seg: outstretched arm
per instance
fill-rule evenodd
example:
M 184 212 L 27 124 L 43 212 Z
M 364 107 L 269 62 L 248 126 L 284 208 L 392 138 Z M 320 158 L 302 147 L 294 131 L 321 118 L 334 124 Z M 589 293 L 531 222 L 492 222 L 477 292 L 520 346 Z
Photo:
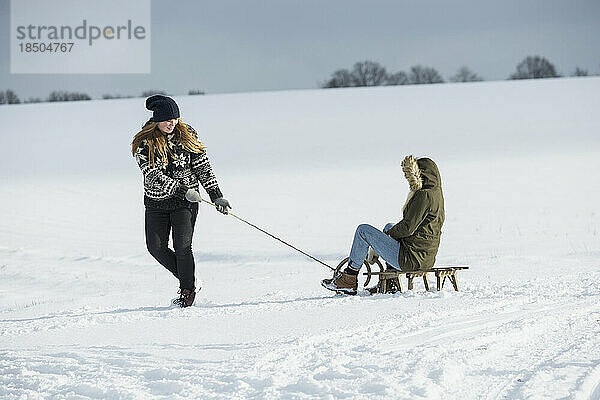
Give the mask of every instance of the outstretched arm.
M 200 183 L 209 195 L 211 200 L 215 205 L 218 211 L 224 214 L 228 214 L 228 209 L 232 208 L 228 200 L 224 199 L 219 187 L 211 166 L 207 155 L 205 151 L 198 153 L 191 153 L 191 169 L 198 179 Z M 197 133 L 191 126 L 186 124 L 188 128 L 197 139 Z
M 209 195 L 211 200 L 213 202 L 218 198 L 223 197 L 218 185 L 218 183 L 210 164 L 207 154 L 204 151 L 200 153 L 191 153 L 191 169 L 198 179 L 200 183 Z

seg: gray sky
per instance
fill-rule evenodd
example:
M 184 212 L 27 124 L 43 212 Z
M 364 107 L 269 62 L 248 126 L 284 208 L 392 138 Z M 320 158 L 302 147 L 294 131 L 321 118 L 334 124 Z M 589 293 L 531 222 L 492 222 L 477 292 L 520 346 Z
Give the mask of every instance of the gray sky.
M 505 0 L 501 1 L 465 0 L 386 1 L 320 0 L 272 0 L 264 1 L 242 0 L 197 1 L 191 0 L 165 1 L 152 0 L 152 74 L 11 74 L 9 52 L 10 0 L 0 0 L 0 90 L 11 88 L 22 98 L 47 96 L 50 91 L 59 89 L 85 92 L 96 98 L 104 94 L 138 95 L 145 89 L 162 89 L 173 95 L 187 94 L 188 89 L 199 89 L 214 93 L 306 88 L 315 88 L 337 68 L 351 68 L 354 62 L 366 59 L 379 62 L 392 73 L 419 64 L 434 67 L 447 79 L 462 65 L 466 65 L 488 80 L 506 79 L 525 56 L 538 54 L 549 59 L 561 74 L 570 75 L 577 65 L 595 74 L 600 73 L 600 0 Z

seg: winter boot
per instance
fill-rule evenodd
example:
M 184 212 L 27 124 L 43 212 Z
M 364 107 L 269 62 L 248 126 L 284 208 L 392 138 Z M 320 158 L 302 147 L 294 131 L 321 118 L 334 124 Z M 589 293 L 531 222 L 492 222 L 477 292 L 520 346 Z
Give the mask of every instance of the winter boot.
M 180 290 L 180 297 L 173 300 L 173 304 L 178 306 L 182 308 L 188 307 L 193 305 L 195 299 L 195 295 L 196 295 L 195 291 L 187 289 L 184 289 Z
M 357 295 L 358 282 L 357 275 L 354 275 L 344 272 L 334 277 L 333 280 L 325 279 L 321 282 L 322 286 L 329 290 L 335 291 L 337 293 L 353 295 Z
M 322 286 L 323 285 L 327 285 L 331 284 L 331 283 L 335 278 L 336 277 L 341 273 L 337 272 L 336 272 L 332 278 L 326 278 L 321 281 Z

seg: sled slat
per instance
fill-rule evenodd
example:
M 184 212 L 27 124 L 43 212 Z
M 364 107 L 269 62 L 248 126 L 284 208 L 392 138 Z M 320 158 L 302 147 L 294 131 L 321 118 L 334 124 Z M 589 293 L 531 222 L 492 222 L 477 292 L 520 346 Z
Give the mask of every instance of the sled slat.
M 370 271 L 364 274 L 370 277 L 376 275 L 380 278 L 377 286 L 368 290 L 372 293 L 389 293 L 402 292 L 400 277 L 405 274 L 408 282 L 408 290 L 414 290 L 414 277 L 422 277 L 424 286 L 427 291 L 430 290 L 428 278 L 428 273 L 434 273 L 436 277 L 436 289 L 440 292 L 443 288 L 446 277 L 450 280 L 455 291 L 459 291 L 459 287 L 457 279 L 457 275 L 458 271 L 469 269 L 469 266 L 449 266 L 447 267 L 439 267 L 423 270 L 404 271 L 388 269 L 384 271 Z

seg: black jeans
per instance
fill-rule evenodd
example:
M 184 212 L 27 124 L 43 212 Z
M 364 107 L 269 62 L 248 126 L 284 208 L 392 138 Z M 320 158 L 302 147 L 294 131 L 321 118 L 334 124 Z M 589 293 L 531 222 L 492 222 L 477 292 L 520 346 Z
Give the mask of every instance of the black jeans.
M 180 289 L 194 290 L 195 274 L 195 265 L 192 250 L 192 238 L 196 219 L 198 212 L 198 204 L 192 204 L 192 208 L 181 208 L 171 211 L 145 208 L 145 232 L 147 249 L 154 258 L 174 275 L 180 281 Z M 172 230 L 173 250 L 168 247 L 169 235 Z

